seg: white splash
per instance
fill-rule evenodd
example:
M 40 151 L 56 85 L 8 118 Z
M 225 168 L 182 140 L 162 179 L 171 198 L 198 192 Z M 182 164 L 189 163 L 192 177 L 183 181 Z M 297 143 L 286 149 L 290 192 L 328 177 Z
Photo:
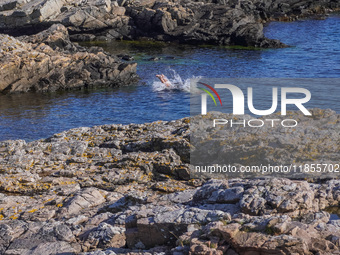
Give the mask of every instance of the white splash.
M 158 80 L 153 81 L 152 88 L 153 86 L 153 91 L 157 92 L 161 91 L 172 90 L 179 90 L 187 92 L 190 92 L 190 80 L 194 78 L 200 78 L 194 76 L 183 80 L 181 77 L 175 70 L 171 69 L 170 70 L 171 73 L 168 78 L 166 75 L 166 79 L 172 84 L 169 86 L 167 86 L 161 82 L 156 78 Z

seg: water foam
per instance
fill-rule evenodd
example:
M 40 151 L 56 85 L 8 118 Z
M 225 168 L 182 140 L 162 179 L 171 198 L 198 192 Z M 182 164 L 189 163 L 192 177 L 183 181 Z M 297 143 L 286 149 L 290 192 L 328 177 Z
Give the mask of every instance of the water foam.
M 194 76 L 193 76 L 189 78 L 183 79 L 182 78 L 175 70 L 171 69 L 170 70 L 170 75 L 165 77 L 167 78 L 166 79 L 170 81 L 171 85 L 169 86 L 167 86 L 161 82 L 156 78 L 158 80 L 154 81 L 153 80 L 152 88 L 153 86 L 153 91 L 157 92 L 161 91 L 172 90 L 178 90 L 188 92 L 190 92 L 190 80 L 193 78 L 199 78 Z

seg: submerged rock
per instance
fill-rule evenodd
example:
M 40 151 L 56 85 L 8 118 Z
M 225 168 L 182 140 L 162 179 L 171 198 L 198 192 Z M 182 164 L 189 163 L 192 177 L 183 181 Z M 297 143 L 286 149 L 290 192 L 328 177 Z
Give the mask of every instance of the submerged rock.
M 26 36 L 19 38 L 14 38 L 7 35 L 0 35 L 0 56 L 1 62 L 0 67 L 1 71 L 0 76 L 0 92 L 7 93 L 16 92 L 39 91 L 50 91 L 98 86 L 119 86 L 135 82 L 137 77 L 136 72 L 136 63 L 122 63 L 116 57 L 105 52 L 100 48 L 93 48 L 87 49 L 70 42 L 67 29 L 61 25 L 53 25 L 47 30 L 32 36 Z

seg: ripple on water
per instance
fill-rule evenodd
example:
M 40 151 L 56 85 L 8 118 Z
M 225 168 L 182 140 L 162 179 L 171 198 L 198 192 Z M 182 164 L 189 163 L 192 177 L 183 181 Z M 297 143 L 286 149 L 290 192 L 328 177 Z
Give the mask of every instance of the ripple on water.
M 133 55 L 138 64 L 138 73 L 142 79 L 138 84 L 120 88 L 112 88 L 40 94 L 0 95 L 0 140 L 17 139 L 33 140 L 46 137 L 64 130 L 76 127 L 118 123 L 122 124 L 152 122 L 158 120 L 171 120 L 188 116 L 190 112 L 189 106 L 190 98 L 188 91 L 188 80 L 193 77 L 212 77 L 216 78 L 233 77 L 336 77 L 340 78 L 340 29 L 340 17 L 334 16 L 325 20 L 311 20 L 288 23 L 272 22 L 265 29 L 266 35 L 271 38 L 278 39 L 294 47 L 283 49 L 255 50 L 224 47 L 181 45 L 152 42 L 127 42 L 97 43 L 108 51 L 117 54 L 126 54 Z M 329 94 L 336 96 L 340 94 L 339 87 L 335 87 L 331 94 L 327 88 L 311 88 L 313 95 L 317 95 L 318 101 L 313 107 L 338 109 L 338 101 L 326 100 Z M 166 88 L 157 82 L 155 75 L 163 72 L 176 86 L 170 89 Z M 153 57 L 158 57 L 158 61 L 149 61 Z

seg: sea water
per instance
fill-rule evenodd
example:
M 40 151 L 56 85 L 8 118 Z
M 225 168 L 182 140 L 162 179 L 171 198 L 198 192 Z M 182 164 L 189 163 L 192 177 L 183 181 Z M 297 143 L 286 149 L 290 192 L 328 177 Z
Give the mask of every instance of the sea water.
M 128 54 L 133 56 L 138 64 L 138 73 L 141 79 L 137 84 L 119 88 L 105 88 L 86 90 L 37 94 L 31 93 L 7 95 L 0 95 L 0 140 L 15 139 L 23 139 L 29 141 L 42 138 L 46 138 L 61 131 L 76 127 L 118 123 L 122 124 L 152 122 L 158 120 L 173 120 L 190 115 L 189 104 L 190 98 L 189 87 L 191 78 L 204 77 L 224 78 L 253 77 L 332 78 L 340 78 L 340 16 L 332 16 L 325 20 L 307 20 L 288 23 L 278 22 L 272 22 L 265 29 L 266 37 L 278 39 L 292 47 L 281 49 L 267 49 L 263 50 L 246 48 L 230 47 L 220 47 L 205 45 L 196 46 L 149 42 L 97 42 L 96 44 L 115 54 Z M 330 108 L 340 112 L 339 105 L 337 98 L 340 93 L 338 85 L 330 91 L 321 87 L 311 89 L 318 91 L 317 97 L 326 98 L 330 93 L 333 97 L 325 105 L 321 102 L 314 107 Z M 163 72 L 172 84 L 171 88 L 167 87 L 154 76 Z

